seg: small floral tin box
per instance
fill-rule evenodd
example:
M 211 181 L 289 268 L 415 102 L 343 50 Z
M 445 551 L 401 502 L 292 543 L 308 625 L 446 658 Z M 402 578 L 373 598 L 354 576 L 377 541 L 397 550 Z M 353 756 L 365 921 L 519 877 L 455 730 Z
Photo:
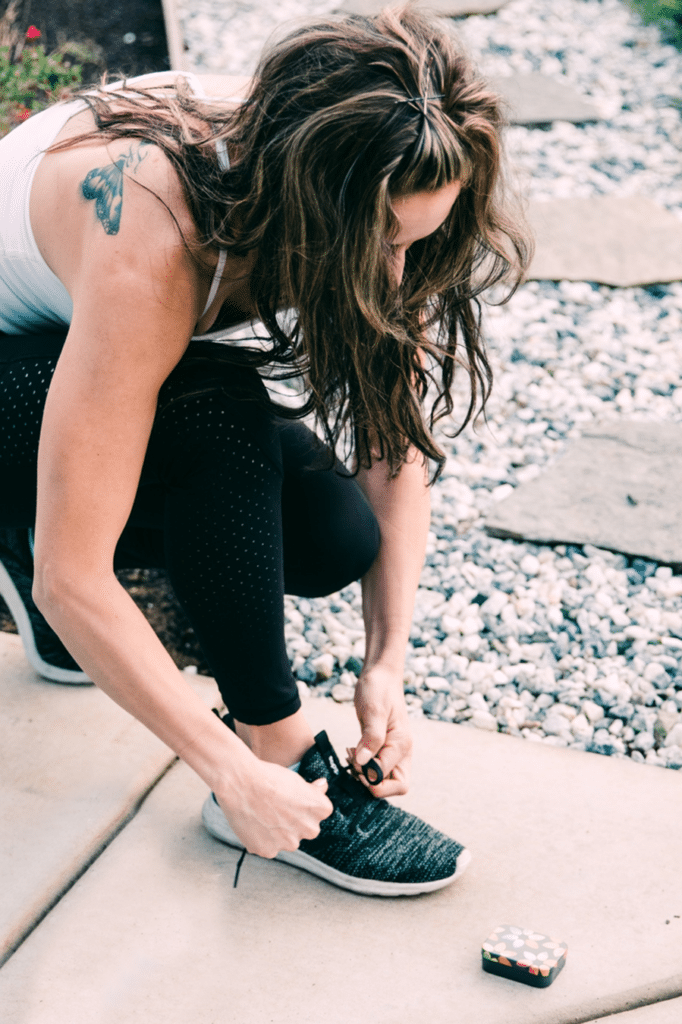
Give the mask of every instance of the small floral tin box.
M 482 966 L 485 971 L 496 974 L 537 987 L 548 987 L 566 964 L 567 946 L 545 935 L 516 926 L 505 925 L 495 928 L 482 945 Z

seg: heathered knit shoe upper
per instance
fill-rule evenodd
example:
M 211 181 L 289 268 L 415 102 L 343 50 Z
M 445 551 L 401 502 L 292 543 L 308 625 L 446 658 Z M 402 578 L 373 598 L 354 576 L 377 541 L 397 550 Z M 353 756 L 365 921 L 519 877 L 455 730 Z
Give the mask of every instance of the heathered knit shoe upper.
M 0 533 L 0 593 L 6 602 L 13 617 L 22 640 L 27 658 L 33 667 L 41 676 L 56 682 L 81 684 L 90 682 L 89 678 L 79 667 L 37 608 L 32 597 L 33 573 L 33 560 L 28 529 L 1 528 Z
M 304 755 L 298 771 L 309 782 L 324 777 L 328 782 L 328 795 L 334 807 L 332 815 L 321 822 L 320 834 L 314 840 L 303 840 L 295 852 L 282 851 L 276 858 L 315 874 L 341 887 L 365 894 L 382 895 L 411 895 L 431 891 L 449 884 L 462 874 L 470 859 L 470 854 L 458 843 L 413 815 L 384 800 L 376 798 L 342 766 L 325 733 L 316 735 L 314 746 Z M 204 823 L 211 833 L 231 845 L 242 846 L 230 827 L 214 797 L 210 795 L 204 807 Z

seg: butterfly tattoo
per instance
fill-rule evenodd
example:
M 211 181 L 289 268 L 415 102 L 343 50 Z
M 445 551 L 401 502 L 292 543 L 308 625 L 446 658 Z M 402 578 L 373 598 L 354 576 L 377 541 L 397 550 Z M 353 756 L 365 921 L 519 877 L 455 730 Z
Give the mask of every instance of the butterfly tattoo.
M 142 151 L 149 143 L 142 141 L 131 145 L 129 151 L 110 164 L 90 170 L 81 184 L 81 191 L 85 200 L 94 200 L 96 214 L 107 234 L 114 235 L 119 232 L 122 206 L 124 172 L 128 167 L 135 171 L 146 154 Z

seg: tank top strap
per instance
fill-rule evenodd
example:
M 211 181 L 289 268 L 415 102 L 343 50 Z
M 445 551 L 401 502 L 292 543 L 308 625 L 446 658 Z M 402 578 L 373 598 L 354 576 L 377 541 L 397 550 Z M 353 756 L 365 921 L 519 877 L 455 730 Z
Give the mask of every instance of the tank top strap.
M 227 254 L 226 250 L 220 250 L 217 264 L 206 304 L 202 313 L 202 319 L 207 312 L 214 300 L 217 293 L 225 266 Z
M 203 319 L 215 299 L 225 266 L 227 253 L 221 249 L 205 307 L 201 315 Z M 221 170 L 228 170 L 230 166 L 226 143 L 224 139 L 217 139 L 216 144 L 216 153 Z M 189 83 L 195 94 L 204 97 L 205 92 L 199 78 L 195 73 L 182 71 L 182 75 Z

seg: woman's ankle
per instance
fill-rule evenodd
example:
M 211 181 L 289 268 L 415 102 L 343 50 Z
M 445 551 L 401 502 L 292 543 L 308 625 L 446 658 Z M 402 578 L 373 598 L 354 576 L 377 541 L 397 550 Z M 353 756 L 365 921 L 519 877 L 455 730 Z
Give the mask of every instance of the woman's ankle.
M 248 725 L 235 720 L 236 733 L 259 759 L 282 765 L 287 767 L 300 761 L 304 754 L 314 744 L 314 735 L 301 710 L 280 721 L 267 725 Z

